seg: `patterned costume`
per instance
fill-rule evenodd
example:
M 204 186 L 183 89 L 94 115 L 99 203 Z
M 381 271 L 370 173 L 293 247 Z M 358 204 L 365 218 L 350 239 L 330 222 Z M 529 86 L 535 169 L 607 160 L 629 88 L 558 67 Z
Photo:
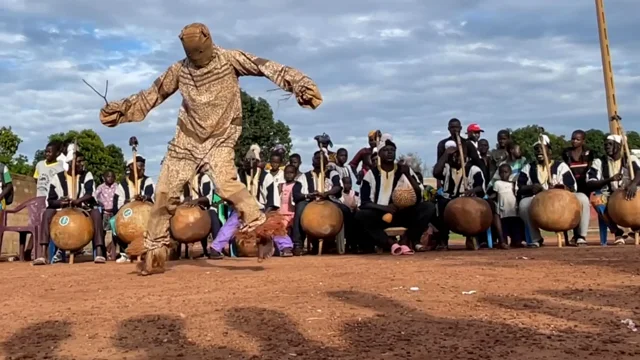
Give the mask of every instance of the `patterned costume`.
M 253 229 L 265 221 L 265 217 L 243 184 L 238 181 L 234 160 L 234 146 L 242 131 L 242 111 L 239 82 L 239 76 L 265 76 L 285 91 L 293 93 L 301 107 L 316 109 L 323 101 L 314 81 L 297 70 L 253 55 L 240 50 L 229 50 L 218 47 L 213 43 L 208 28 L 198 22 L 185 27 L 179 35 L 187 57 L 170 66 L 166 72 L 156 79 L 151 87 L 120 101 L 111 102 L 101 109 L 100 120 L 106 126 L 113 127 L 122 123 L 143 121 L 150 111 L 179 90 L 183 98 L 179 113 L 176 134 L 169 144 L 159 177 L 156 192 L 156 200 L 145 237 L 145 247 L 148 253 L 141 273 L 162 272 L 170 244 L 169 221 L 179 204 L 182 186 L 193 177 L 199 165 L 209 163 L 212 172 L 217 193 L 238 211 L 247 230 Z

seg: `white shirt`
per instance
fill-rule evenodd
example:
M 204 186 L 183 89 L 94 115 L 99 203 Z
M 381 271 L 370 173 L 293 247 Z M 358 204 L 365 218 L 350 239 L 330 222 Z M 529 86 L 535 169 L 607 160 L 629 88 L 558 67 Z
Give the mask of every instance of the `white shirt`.
M 498 197 L 498 212 L 501 218 L 510 217 L 518 217 L 517 207 L 517 203 L 515 193 L 515 183 L 501 180 L 497 180 L 493 185 L 493 190 L 497 193 Z

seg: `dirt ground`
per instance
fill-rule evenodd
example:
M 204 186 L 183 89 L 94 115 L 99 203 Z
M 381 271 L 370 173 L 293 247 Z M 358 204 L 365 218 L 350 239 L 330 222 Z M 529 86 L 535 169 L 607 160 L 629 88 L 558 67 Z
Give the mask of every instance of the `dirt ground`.
M 166 274 L 147 277 L 136 276 L 133 264 L 64 264 L 42 267 L 13 262 L 0 264 L 0 320 L 0 359 L 370 359 L 640 359 L 640 331 L 634 332 L 620 321 L 630 318 L 640 325 L 640 250 L 634 246 L 582 249 L 546 247 L 539 249 L 434 252 L 398 257 L 388 255 L 273 258 L 259 265 L 255 259 L 191 260 L 172 262 Z

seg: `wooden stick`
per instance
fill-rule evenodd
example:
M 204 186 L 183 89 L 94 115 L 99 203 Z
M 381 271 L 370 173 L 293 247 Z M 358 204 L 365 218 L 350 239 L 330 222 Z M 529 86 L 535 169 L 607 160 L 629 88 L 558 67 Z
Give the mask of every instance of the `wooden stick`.
M 77 143 L 77 139 L 75 139 L 74 142 L 74 146 L 72 158 L 72 169 L 71 173 L 72 177 L 71 192 L 71 199 L 74 200 L 77 198 L 76 187 L 77 187 L 76 174 Z
M 603 0 L 595 0 L 595 4 L 597 17 L 597 21 L 599 33 L 599 38 L 604 81 L 606 96 L 607 108 L 609 121 L 610 133 L 615 135 L 618 130 L 612 120 L 618 113 L 614 80 L 608 34 Z
M 140 195 L 140 190 L 138 184 L 137 160 L 137 147 L 133 147 L 132 153 L 133 155 L 133 160 L 132 169 L 134 176 L 134 196 L 136 196 Z
M 467 187 L 466 161 L 465 158 L 461 140 L 459 133 L 456 133 L 456 142 L 457 144 L 461 167 L 462 173 L 462 177 L 461 182 L 463 186 L 464 191 L 468 190 L 470 189 L 466 189 Z M 459 189 L 461 188 L 460 186 Z
M 321 155 L 320 160 L 320 173 L 318 178 L 319 180 L 318 188 L 320 193 L 324 193 L 325 192 L 325 188 L 324 159 L 325 153 L 320 143 L 318 143 Z M 318 255 L 319 257 L 322 253 L 323 243 L 323 239 L 318 239 Z

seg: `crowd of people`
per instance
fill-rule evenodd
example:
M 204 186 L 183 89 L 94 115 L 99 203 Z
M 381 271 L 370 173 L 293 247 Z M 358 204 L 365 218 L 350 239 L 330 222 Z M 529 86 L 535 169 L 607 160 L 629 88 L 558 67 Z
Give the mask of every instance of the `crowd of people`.
M 255 199 L 262 212 L 278 211 L 287 221 L 288 235 L 273 237 L 275 255 L 286 257 L 304 254 L 306 234 L 300 220 L 307 204 L 319 198 L 331 201 L 342 211 L 344 222 L 340 235 L 346 243 L 346 252 L 355 254 L 391 251 L 395 255 L 409 255 L 417 252 L 448 249 L 450 232 L 443 216 L 448 203 L 458 197 L 471 196 L 485 199 L 492 211 L 493 218 L 490 236 L 500 250 L 512 247 L 540 247 L 544 241 L 541 231 L 531 221 L 529 211 L 533 197 L 543 191 L 553 188 L 562 188 L 574 193 L 582 207 L 581 219 L 569 241 L 570 245 L 585 246 L 591 207 L 605 204 L 614 190 L 625 189 L 630 197 L 635 196 L 640 177 L 640 163 L 637 158 L 623 156 L 623 138 L 618 135 L 609 135 L 603 145 L 606 155 L 596 159 L 585 145 L 586 133 L 577 129 L 571 136 L 571 147 L 564 150 L 560 160 L 554 160 L 549 139 L 545 134 L 533 146 L 536 159 L 525 159 L 507 130 L 499 130 L 495 147 L 491 149 L 482 129 L 476 124 L 467 125 L 466 136 L 460 136 L 463 130 L 461 122 L 454 118 L 447 124 L 450 135 L 437 144 L 437 161 L 433 168 L 433 176 L 438 180 L 435 188 L 424 184 L 423 175 L 412 167 L 411 159 L 398 160 L 396 144 L 391 135 L 375 130 L 368 133 L 368 145 L 357 152 L 350 162 L 348 149 L 341 148 L 334 152 L 330 135 L 323 134 L 316 137 L 319 147 L 311 160 L 312 170 L 301 172 L 302 158 L 298 153 L 286 157 L 285 147 L 278 145 L 266 152 L 254 144 L 239 162 L 237 177 Z M 47 265 L 46 250 L 50 243 L 50 223 L 57 210 L 67 206 L 87 208 L 94 225 L 94 262 L 105 263 L 108 253 L 116 254 L 116 263 L 130 262 L 126 252 L 127 244 L 118 238 L 114 219 L 120 208 L 132 200 L 154 202 L 155 189 L 153 180 L 145 174 L 145 158 L 140 155 L 128 161 L 125 177 L 117 180 L 112 170 L 101 174 L 100 184 L 88 170 L 82 150 L 73 148 L 73 144 L 50 142 L 45 149 L 45 158 L 36 165 L 34 176 L 37 184 L 37 197 L 43 206 L 40 242 L 34 265 Z M 211 218 L 211 235 L 202 239 L 203 257 L 220 259 L 233 254 L 234 237 L 241 226 L 238 212 L 216 193 L 215 182 L 208 165 L 199 166 L 196 176 L 182 187 L 181 203 L 207 208 Z M 401 187 L 414 190 L 416 202 L 409 206 L 396 206 L 392 194 Z M 3 166 L 1 208 L 6 208 L 14 190 L 8 169 Z M 486 246 L 490 239 L 483 233 L 467 237 L 466 245 L 470 250 Z M 629 234 L 608 219 L 608 225 L 616 244 L 624 245 Z M 406 228 L 406 236 L 396 240 L 384 231 L 392 226 Z M 76 177 L 77 193 L 70 197 L 73 171 Z M 64 253 L 58 249 L 51 263 L 62 261 Z M 110 231 L 113 235 L 110 244 L 105 243 L 105 234 Z M 632 180 L 628 174 L 631 165 L 636 175 Z M 545 154 L 550 160 L 549 167 L 545 167 Z M 316 245 L 309 252 L 318 252 Z M 360 188 L 355 192 L 354 181 Z M 138 182 L 134 184 L 134 172 Z

